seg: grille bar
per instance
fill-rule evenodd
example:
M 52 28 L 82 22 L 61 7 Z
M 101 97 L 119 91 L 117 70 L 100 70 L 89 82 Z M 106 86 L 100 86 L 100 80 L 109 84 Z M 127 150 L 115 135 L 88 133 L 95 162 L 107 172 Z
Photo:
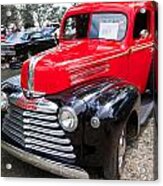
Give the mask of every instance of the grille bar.
M 24 118 L 23 121 L 25 123 L 34 124 L 34 125 L 43 127 L 58 128 L 59 126 L 59 124 L 55 122 L 53 122 L 43 121 L 31 118 Z
M 6 115 L 5 119 L 4 117 L 4 123 L 5 121 L 11 123 L 12 123 L 13 127 L 14 125 L 17 126 L 24 128 L 23 127 L 23 122 L 18 118 L 16 118 L 11 115 Z
M 6 120 L 5 122 L 4 120 L 4 123 L 5 127 L 3 128 L 7 128 L 9 131 L 10 129 L 17 132 L 19 136 L 20 135 L 23 135 L 23 130 L 24 132 L 23 128 L 17 125 L 13 125 L 13 123 L 11 123 Z
M 58 119 L 57 118 L 55 115 L 49 115 L 40 113 L 36 113 L 29 111 L 25 111 L 24 113 L 23 111 L 23 116 L 34 118 L 38 119 L 37 118 L 44 120 L 54 121 Z
M 66 138 L 67 139 L 64 138 L 63 140 L 62 138 L 49 136 L 35 132 L 27 131 L 25 131 L 24 134 L 25 136 L 30 137 L 37 139 L 42 139 L 43 141 L 52 142 L 58 144 L 65 145 L 70 144 L 70 140 Z
M 3 131 L 5 134 L 6 135 L 11 138 L 11 139 L 19 144 L 19 145 L 24 146 L 25 146 L 24 140 L 23 140 L 16 135 L 15 136 L 12 132 L 5 129 Z
M 13 138 L 11 139 L 15 138 L 19 140 L 20 140 L 24 141 L 24 137 L 23 134 L 20 133 L 15 130 L 13 130 L 13 129 L 6 126 L 5 128 L 2 128 L 3 131 L 7 136 L 9 133 L 9 137 Z M 17 141 L 17 140 L 16 139 L 16 141 Z
M 25 147 L 31 149 L 41 152 L 44 152 L 50 155 L 53 155 L 58 156 L 64 158 L 73 159 L 77 157 L 72 153 L 69 153 L 59 152 L 55 150 L 44 148 L 46 147 L 42 147 L 38 145 L 30 144 L 26 144 Z
M 52 135 L 57 136 L 64 136 L 64 134 L 63 130 L 51 130 L 47 128 L 40 127 L 34 126 L 30 124 L 27 125 L 26 123 L 24 126 L 23 124 L 23 128 L 31 131 L 34 131 L 49 135 L 50 135 L 54 136 Z
M 64 146 L 48 142 L 47 142 L 40 140 L 29 137 L 27 138 L 25 138 L 25 143 L 28 144 L 36 144 L 42 147 L 47 147 L 48 145 L 48 149 L 49 148 L 61 151 L 67 152 L 71 152 L 73 149 L 72 145 L 70 145 Z

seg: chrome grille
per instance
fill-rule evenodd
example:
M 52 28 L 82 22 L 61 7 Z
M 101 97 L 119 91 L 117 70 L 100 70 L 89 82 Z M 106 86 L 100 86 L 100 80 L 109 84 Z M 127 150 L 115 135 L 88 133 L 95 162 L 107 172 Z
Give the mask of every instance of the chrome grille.
M 3 133 L 13 140 L 13 141 L 17 143 L 28 150 L 33 150 L 39 153 L 42 153 L 46 155 L 50 155 L 54 157 L 65 158 L 69 160 L 74 160 L 76 157 L 73 151 L 74 150 L 72 145 L 71 144 L 71 140 L 66 137 L 65 133 L 59 124 L 57 120 L 57 113 L 48 113 L 47 110 L 44 113 L 42 109 L 38 111 L 27 110 L 23 108 L 16 106 L 15 102 L 11 99 L 10 102 L 10 106 L 8 112 L 5 117 L 3 121 L 3 124 L 2 129 Z

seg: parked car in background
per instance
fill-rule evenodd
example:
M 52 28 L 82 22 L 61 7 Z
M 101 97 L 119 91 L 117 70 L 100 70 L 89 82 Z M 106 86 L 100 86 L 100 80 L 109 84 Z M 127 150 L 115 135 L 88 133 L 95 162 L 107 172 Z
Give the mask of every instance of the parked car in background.
M 1 42 L 4 42 L 6 38 L 6 30 L 4 26 L 2 24 L 1 27 Z
M 33 55 L 32 56 L 38 53 L 53 47 L 57 45 L 57 43 L 56 39 L 53 35 L 54 30 L 53 29 L 49 29 L 49 31 L 42 30 L 35 32 L 30 35 L 30 41 L 28 45 L 28 49 L 29 55 Z
M 43 31 L 39 30 L 39 31 L 31 29 L 28 30 L 24 30 L 26 31 L 12 33 L 4 42 L 1 42 L 1 57 L 2 67 L 7 64 L 12 68 L 20 68 L 20 67 L 24 61 L 25 60 L 29 57 L 38 53 L 45 50 L 50 48 L 56 46 L 57 42 L 55 37 L 52 37 L 53 28 L 51 31 L 51 33 L 49 32 L 48 31 L 45 35 Z
M 48 36 L 55 37 L 57 40 L 58 43 L 59 39 L 59 35 L 60 25 L 58 24 L 56 24 L 51 27 L 44 27 L 42 30 L 42 32 L 45 37 L 50 37 Z

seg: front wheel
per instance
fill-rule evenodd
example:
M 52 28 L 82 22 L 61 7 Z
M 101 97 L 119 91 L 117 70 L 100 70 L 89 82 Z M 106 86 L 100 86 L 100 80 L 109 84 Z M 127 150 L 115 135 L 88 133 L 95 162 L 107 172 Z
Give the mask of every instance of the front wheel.
M 122 175 L 125 162 L 126 147 L 127 146 L 126 143 L 127 145 L 126 138 L 126 131 L 124 130 L 122 130 L 122 132 L 119 138 L 118 143 L 118 151 L 117 149 L 118 157 L 117 155 L 118 159 L 118 176 L 121 177 L 121 175 Z
M 127 146 L 126 137 L 126 129 L 123 129 L 118 139 L 117 146 L 116 144 L 116 149 L 110 158 L 109 158 L 105 161 L 104 170 L 104 178 L 107 179 L 114 179 L 112 180 L 120 179 L 121 175 L 122 175 L 125 162 L 126 146 Z

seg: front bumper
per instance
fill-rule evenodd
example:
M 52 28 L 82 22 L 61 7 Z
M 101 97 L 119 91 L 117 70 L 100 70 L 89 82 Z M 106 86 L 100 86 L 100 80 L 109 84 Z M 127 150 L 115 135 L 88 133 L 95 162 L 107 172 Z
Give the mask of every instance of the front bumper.
M 41 169 L 49 172 L 66 178 L 79 179 L 87 179 L 89 178 L 89 174 L 83 169 L 82 169 L 79 167 L 56 162 L 42 157 L 25 151 L 10 144 L 4 141 L 1 141 L 1 145 L 4 150 L 21 160 Z

